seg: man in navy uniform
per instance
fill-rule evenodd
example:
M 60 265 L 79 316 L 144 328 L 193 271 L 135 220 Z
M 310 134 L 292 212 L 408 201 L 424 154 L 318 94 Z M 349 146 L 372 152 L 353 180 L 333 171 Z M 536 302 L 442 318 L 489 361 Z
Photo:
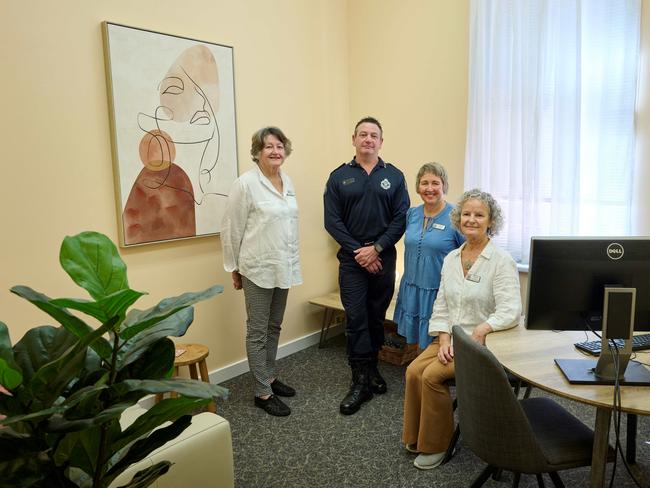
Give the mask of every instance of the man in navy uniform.
M 353 160 L 340 166 L 330 174 L 324 196 L 325 228 L 341 247 L 337 255 L 340 263 L 339 274 L 340 295 L 346 314 L 347 355 L 352 371 L 352 385 L 340 405 L 340 412 L 347 415 L 355 413 L 363 403 L 373 398 L 373 393 L 386 393 L 387 385 L 377 369 L 378 353 L 384 341 L 384 321 L 386 311 L 394 293 L 396 253 L 395 245 L 405 231 L 406 213 L 410 204 L 404 177 L 400 170 L 380 158 L 379 154 L 383 141 L 382 127 L 376 118 L 366 117 L 357 123 L 351 140 L 357 154 Z

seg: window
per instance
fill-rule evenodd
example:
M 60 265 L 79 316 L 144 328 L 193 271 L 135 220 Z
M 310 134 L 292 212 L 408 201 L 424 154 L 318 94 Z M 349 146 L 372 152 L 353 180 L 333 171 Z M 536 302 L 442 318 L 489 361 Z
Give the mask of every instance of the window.
M 469 105 L 465 177 L 465 188 L 479 187 L 492 193 L 504 209 L 506 224 L 496 241 L 511 252 L 517 262 L 528 264 L 530 237 L 534 235 L 572 235 L 613 236 L 630 234 L 635 148 L 634 125 L 640 33 L 640 0 L 471 0 Z

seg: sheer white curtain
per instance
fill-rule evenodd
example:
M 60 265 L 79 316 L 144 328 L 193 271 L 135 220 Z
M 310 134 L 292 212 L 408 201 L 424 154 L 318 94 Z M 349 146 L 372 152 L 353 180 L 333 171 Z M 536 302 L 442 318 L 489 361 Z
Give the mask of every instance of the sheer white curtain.
M 631 206 L 634 163 L 634 121 L 640 34 L 640 0 L 471 0 L 469 105 L 465 174 L 465 188 L 479 187 L 494 194 L 504 210 L 506 225 L 496 241 L 510 251 L 517 262 L 528 263 L 530 237 L 534 235 L 628 235 L 631 228 Z

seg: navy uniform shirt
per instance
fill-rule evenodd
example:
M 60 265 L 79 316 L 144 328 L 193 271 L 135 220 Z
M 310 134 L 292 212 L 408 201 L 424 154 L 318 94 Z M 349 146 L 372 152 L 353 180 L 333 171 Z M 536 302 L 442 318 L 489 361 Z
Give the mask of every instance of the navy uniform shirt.
M 392 165 L 380 159 L 369 175 L 354 159 L 350 162 L 342 165 L 331 173 L 327 183 L 324 196 L 325 228 L 341 246 L 343 250 L 350 253 L 359 248 L 371 244 L 377 244 L 383 249 L 394 246 L 404 233 L 406 224 L 406 213 L 410 204 L 403 173 Z

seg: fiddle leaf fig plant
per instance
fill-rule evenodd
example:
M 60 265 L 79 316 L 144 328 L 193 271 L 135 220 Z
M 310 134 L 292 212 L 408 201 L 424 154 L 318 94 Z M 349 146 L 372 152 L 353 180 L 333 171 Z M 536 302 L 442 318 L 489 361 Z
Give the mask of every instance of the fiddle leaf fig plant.
M 57 325 L 41 325 L 30 330 L 12 346 L 7 325 L 0 322 L 0 480 L 0 486 L 44 488 L 106 488 L 123 471 L 181 433 L 191 422 L 190 412 L 209 403 L 216 397 L 226 398 L 227 389 L 195 380 L 172 378 L 175 353 L 174 343 L 168 338 L 183 336 L 194 319 L 194 311 L 192 305 L 222 292 L 224 287 L 217 285 L 199 292 L 192 292 L 165 299 L 147 310 L 131 309 L 132 305 L 146 293 L 129 288 L 125 264 L 113 243 L 104 235 L 93 231 L 64 238 L 60 251 L 60 264 L 75 283 L 87 291 L 90 298 L 51 298 L 26 286 L 14 286 L 11 292 L 29 301 L 56 321 Z M 124 411 L 145 395 L 176 391 L 178 397 L 161 400 L 122 431 L 119 420 Z M 163 461 L 137 473 L 125 487 L 147 487 L 169 470 L 171 462 Z M 93 326 L 78 317 L 84 315 L 93 319 Z

